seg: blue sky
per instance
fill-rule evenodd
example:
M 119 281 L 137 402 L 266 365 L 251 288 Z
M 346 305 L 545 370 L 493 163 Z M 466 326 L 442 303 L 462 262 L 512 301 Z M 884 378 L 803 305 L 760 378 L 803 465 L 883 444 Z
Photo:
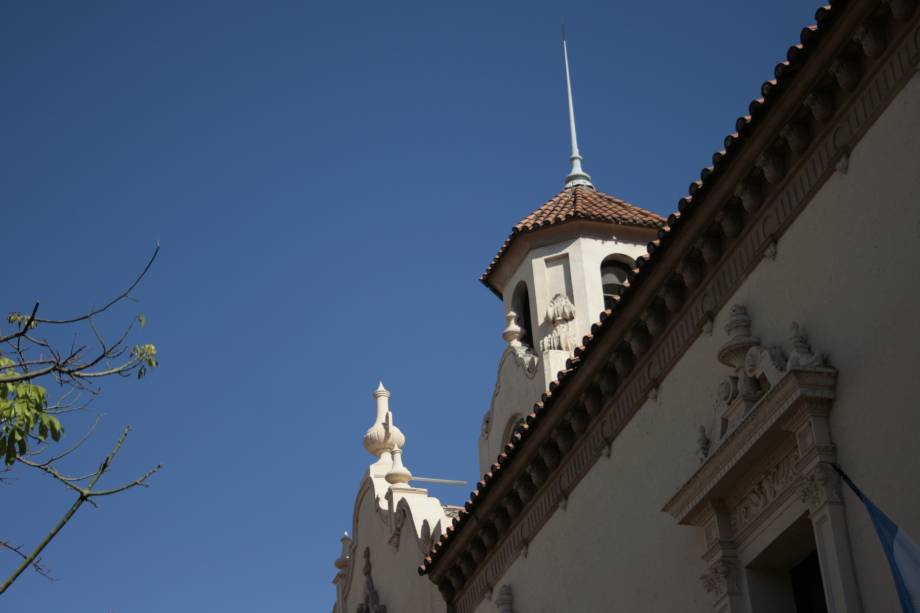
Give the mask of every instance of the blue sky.
M 126 423 L 135 429 L 109 483 L 164 463 L 151 488 L 104 500 L 99 509 L 84 508 L 43 556 L 56 582 L 27 573 L 4 598 L 3 611 L 155 613 L 166 611 L 276 612 L 329 610 L 334 599 L 333 566 L 362 472 L 371 460 L 360 441 L 373 419 L 372 391 L 381 378 L 391 391 L 395 420 L 407 437 L 404 461 L 416 474 L 476 481 L 476 437 L 494 385 L 503 319 L 498 301 L 477 279 L 515 222 L 558 192 L 569 169 L 559 23 L 566 19 L 582 152 L 597 188 L 663 214 L 669 214 L 742 113 L 818 7 L 808 2 L 715 0 L 707 3 L 545 2 L 434 3 L 178 2 L 136 3 L 0 2 L 0 195 L 3 203 L 4 271 L 1 311 L 26 310 L 38 299 L 46 316 L 68 315 L 109 298 L 134 276 L 159 240 L 163 253 L 131 303 L 100 322 L 109 331 L 143 311 L 151 323 L 135 338 L 158 345 L 163 366 L 142 381 L 113 380 L 90 412 L 67 421 L 72 439 L 97 411 L 107 414 L 93 441 L 72 464 L 75 471 L 95 464 Z M 13 483 L 2 485 L 1 538 L 32 546 L 69 505 L 72 497 L 56 483 L 20 472 Z M 462 503 L 470 488 L 431 488 L 445 502 Z M 3 576 L 16 561 L 0 556 Z

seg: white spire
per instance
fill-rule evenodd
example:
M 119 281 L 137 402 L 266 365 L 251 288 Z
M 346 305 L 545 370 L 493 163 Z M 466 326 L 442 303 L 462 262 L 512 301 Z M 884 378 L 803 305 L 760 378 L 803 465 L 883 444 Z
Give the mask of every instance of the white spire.
M 594 188 L 590 177 L 582 168 L 581 164 L 582 158 L 578 149 L 571 81 L 564 26 L 563 27 L 563 44 L 569 121 L 571 141 L 571 152 L 570 156 L 571 168 L 569 175 L 565 178 L 565 188 L 581 185 Z

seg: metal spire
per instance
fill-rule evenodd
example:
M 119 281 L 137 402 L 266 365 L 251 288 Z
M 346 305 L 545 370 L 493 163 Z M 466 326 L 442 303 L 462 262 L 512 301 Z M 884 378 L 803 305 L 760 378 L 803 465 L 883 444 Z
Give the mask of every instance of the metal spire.
M 594 187 L 590 177 L 581 167 L 582 158 L 578 149 L 572 90 L 564 24 L 563 26 L 563 46 L 568 106 L 569 123 L 571 140 L 571 152 L 570 156 L 571 168 L 569 175 L 565 178 L 565 188 L 581 185 L 589 187 L 593 189 Z

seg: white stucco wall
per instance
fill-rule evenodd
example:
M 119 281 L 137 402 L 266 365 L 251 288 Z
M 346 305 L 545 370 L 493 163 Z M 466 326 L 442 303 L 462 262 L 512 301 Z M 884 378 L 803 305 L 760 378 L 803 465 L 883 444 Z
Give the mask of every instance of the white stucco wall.
M 753 321 L 753 332 L 766 343 L 785 343 L 792 320 L 803 324 L 816 351 L 829 352 L 831 364 L 839 371 L 837 397 L 830 419 L 839 462 L 875 502 L 903 529 L 920 541 L 920 444 L 920 402 L 913 396 L 920 362 L 920 273 L 920 77 L 915 76 L 853 150 L 847 175 L 835 172 L 780 240 L 775 261 L 763 260 L 717 316 L 713 336 L 700 336 L 661 384 L 658 399 L 646 403 L 613 443 L 611 458 L 600 458 L 570 496 L 566 511 L 558 510 L 496 585 L 509 584 L 514 590 L 515 610 L 528 613 L 567 611 L 712 611 L 711 604 L 698 579 L 704 573 L 702 536 L 697 528 L 679 526 L 661 507 L 700 465 L 695 453 L 698 426 L 714 426 L 716 385 L 729 371 L 716 360 L 730 304 L 745 304 Z M 898 611 L 887 563 L 864 509 L 847 493 L 847 515 L 859 586 L 865 611 Z M 476 610 L 480 613 L 496 611 L 495 605 L 484 600 Z
M 367 475 L 362 482 L 356 502 L 353 525 L 350 579 L 343 582 L 343 598 L 333 613 L 355 613 L 365 595 L 364 548 L 370 548 L 371 574 L 380 602 L 391 611 L 416 611 L 420 613 L 441 613 L 446 611 L 446 605 L 435 586 L 417 573 L 417 569 L 427 551 L 420 538 L 423 522 L 428 522 L 429 529 L 435 531 L 435 539 L 449 520 L 443 513 L 439 500 L 426 495 L 423 490 L 403 495 L 398 494 L 392 509 L 386 497 L 390 486 L 384 479 Z M 397 512 L 407 506 L 407 518 L 399 532 L 398 547 L 392 540 Z

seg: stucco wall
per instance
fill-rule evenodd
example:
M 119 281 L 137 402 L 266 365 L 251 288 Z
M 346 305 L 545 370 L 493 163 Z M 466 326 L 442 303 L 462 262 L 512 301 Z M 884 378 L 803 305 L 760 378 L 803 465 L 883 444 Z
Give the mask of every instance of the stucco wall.
M 913 396 L 920 359 L 920 287 L 920 171 L 920 77 L 915 76 L 852 151 L 848 173 L 835 172 L 780 240 L 775 261 L 763 260 L 717 316 L 713 336 L 700 336 L 663 382 L 657 400 L 647 402 L 615 440 L 610 458 L 601 458 L 572 493 L 565 510 L 558 510 L 496 585 L 509 584 L 514 590 L 515 610 L 526 613 L 565 611 L 712 611 L 710 600 L 698 581 L 704 570 L 702 536 L 696 528 L 680 526 L 660 509 L 699 465 L 696 453 L 697 427 L 715 425 L 715 388 L 728 371 L 714 357 L 725 338 L 726 311 L 731 304 L 745 304 L 753 321 L 753 332 L 767 343 L 782 343 L 788 338 L 790 321 L 803 324 L 816 351 L 829 352 L 831 364 L 839 370 L 837 398 L 829 421 L 841 464 L 885 512 L 916 540 L 920 539 L 920 444 L 920 403 Z M 846 502 L 851 541 L 864 608 L 868 611 L 897 611 L 897 604 L 887 564 L 864 509 L 847 493 Z M 495 611 L 495 604 L 483 601 L 477 612 Z
M 364 477 L 356 504 L 353 525 L 353 544 L 351 576 L 345 586 L 343 602 L 344 607 L 335 609 L 335 613 L 354 613 L 363 601 L 365 592 L 365 549 L 370 548 L 371 574 L 380 603 L 392 611 L 416 611 L 420 613 L 441 613 L 446 611 L 446 606 L 436 587 L 417 573 L 418 566 L 427 551 L 420 543 L 421 524 L 426 519 L 433 530 L 440 521 L 442 527 L 448 521 L 441 510 L 439 501 L 420 492 L 408 495 L 409 514 L 399 533 L 398 547 L 391 543 L 395 514 L 391 513 L 386 496 L 389 484 L 381 478 Z M 398 500 L 394 510 L 401 509 Z

